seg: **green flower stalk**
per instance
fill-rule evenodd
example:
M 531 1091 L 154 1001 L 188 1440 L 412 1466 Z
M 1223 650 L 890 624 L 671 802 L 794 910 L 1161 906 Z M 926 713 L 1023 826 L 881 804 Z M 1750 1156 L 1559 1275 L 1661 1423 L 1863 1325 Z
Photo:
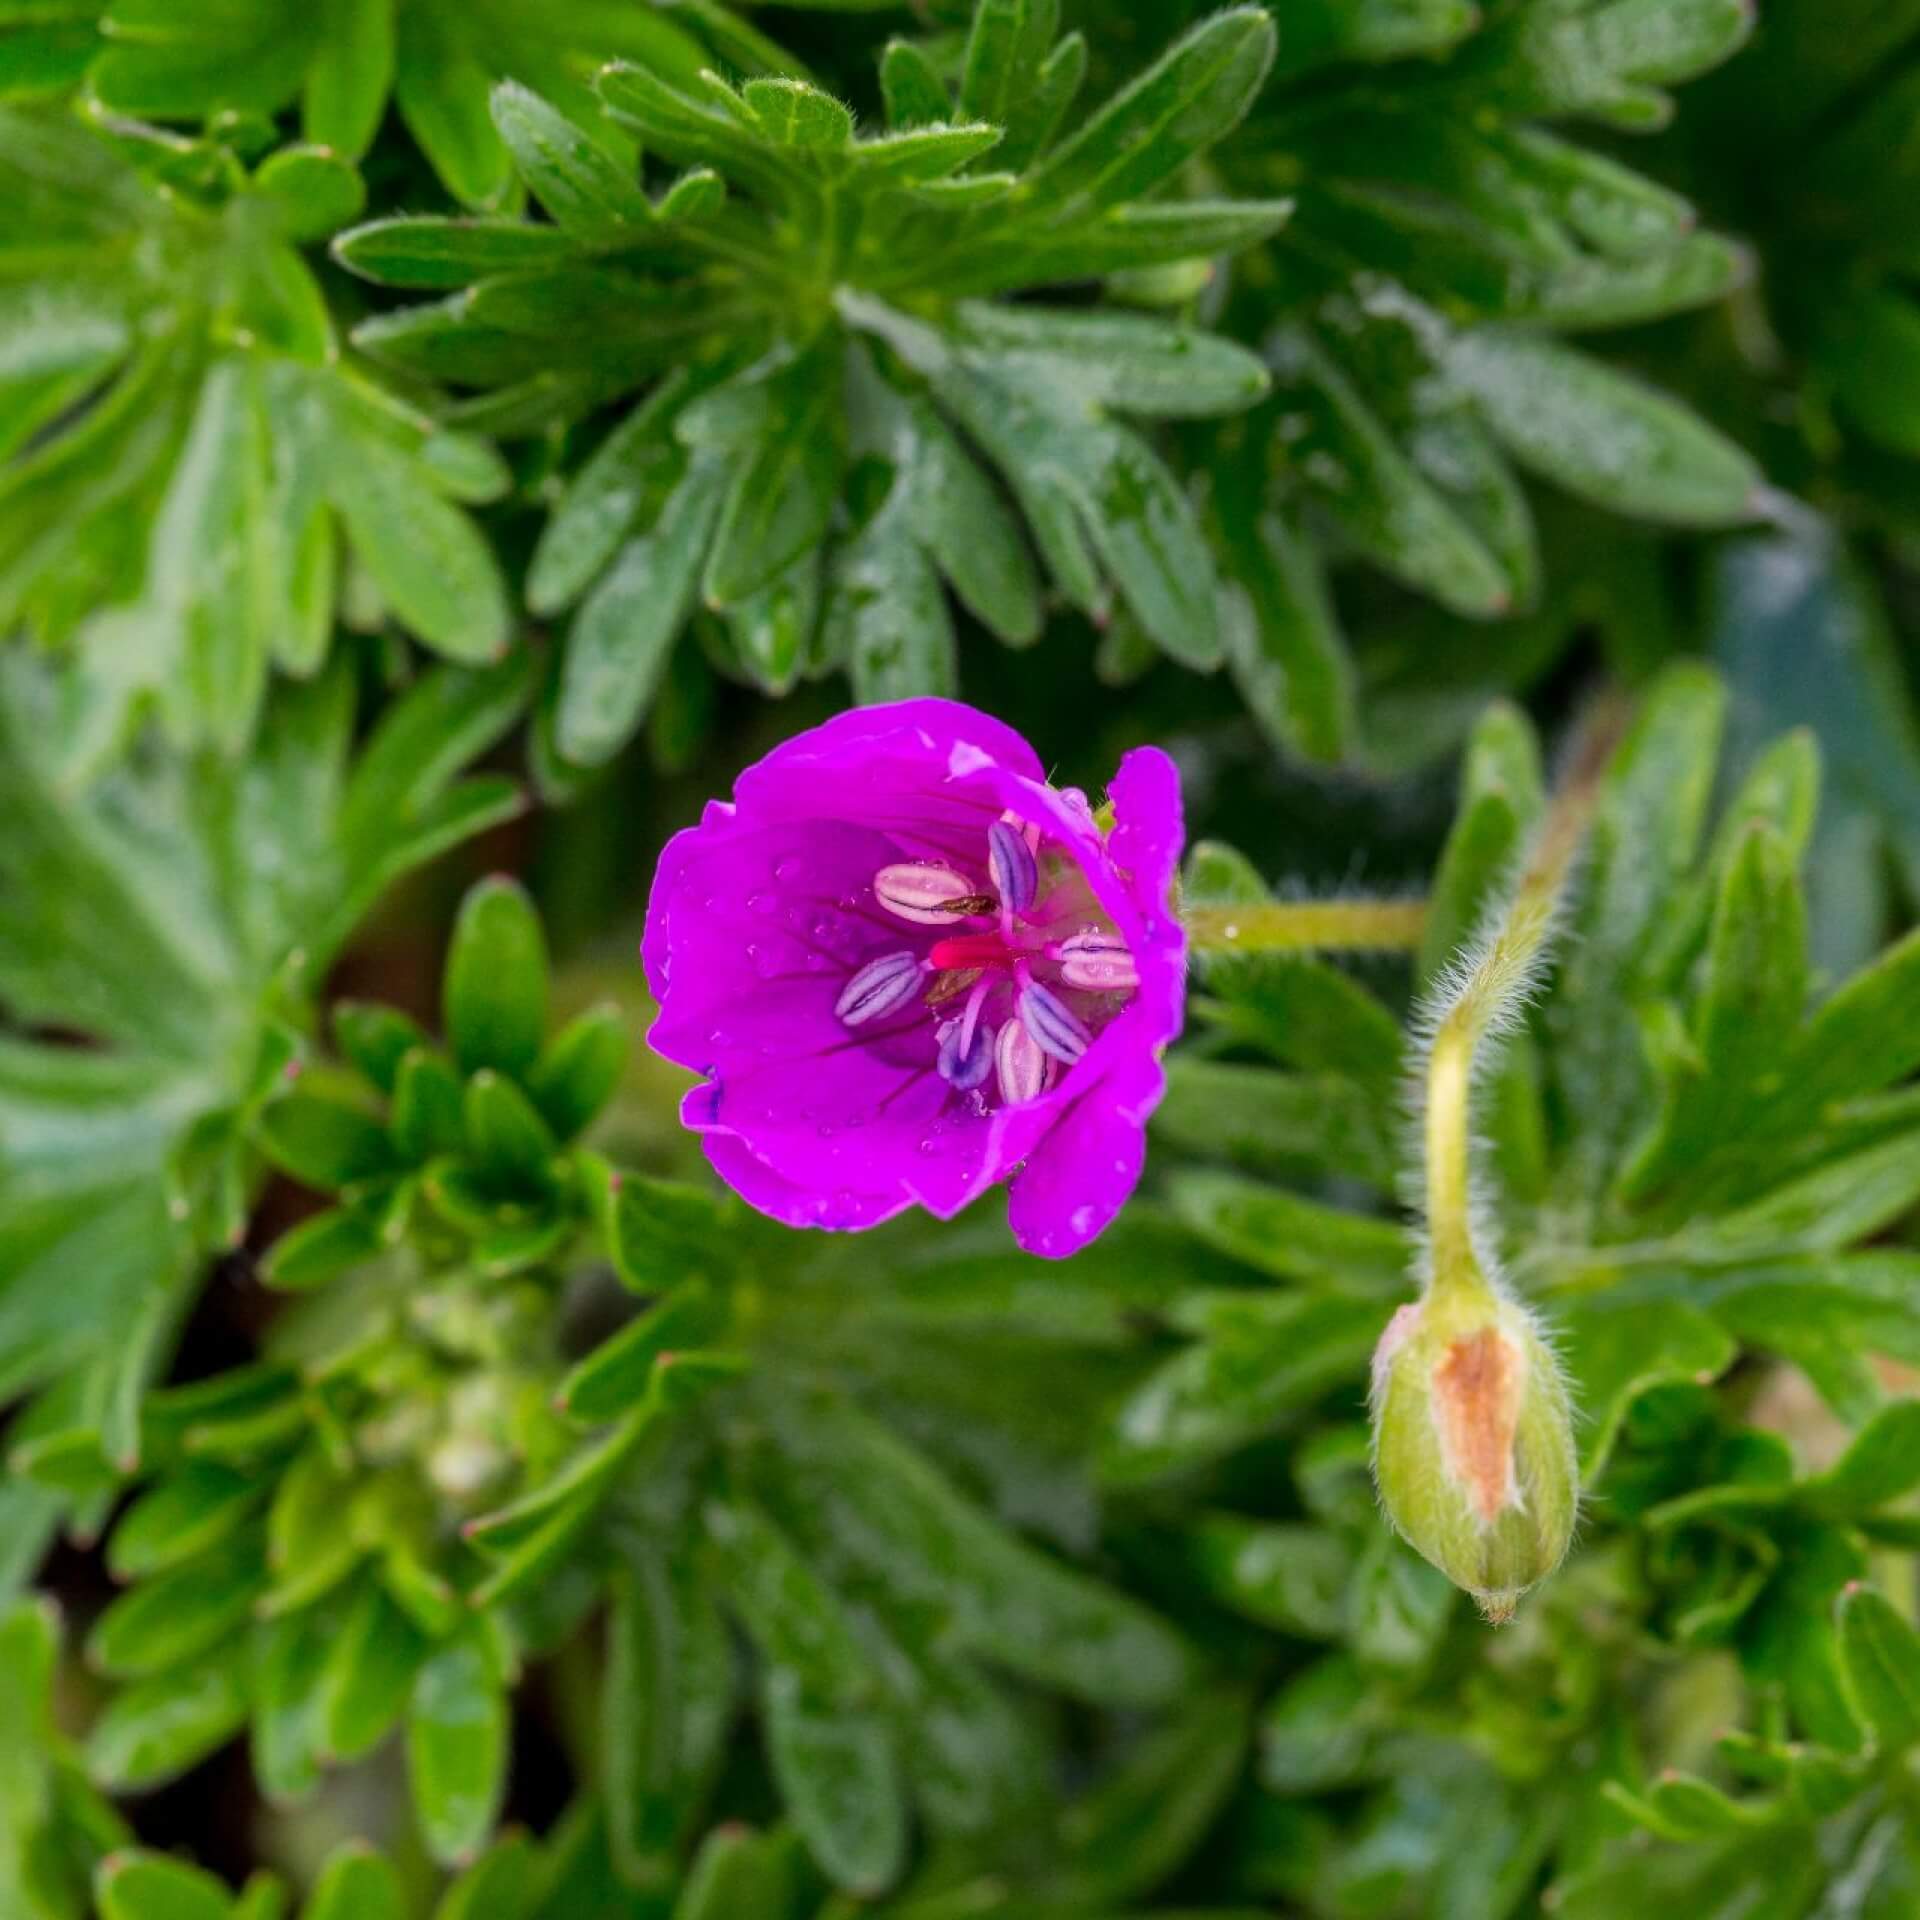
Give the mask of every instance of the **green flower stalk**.
M 1501 1034 L 1516 1023 L 1544 966 L 1605 757 L 1596 735 L 1545 822 L 1532 856 L 1477 942 L 1439 984 L 1426 1014 L 1430 1033 L 1422 1111 L 1427 1239 L 1424 1295 L 1395 1313 L 1373 1358 L 1372 1389 L 1375 1482 L 1391 1520 L 1412 1546 L 1474 1597 L 1490 1622 L 1509 1620 L 1520 1594 L 1558 1567 L 1570 1542 L 1577 1514 L 1578 1473 L 1569 1396 L 1555 1356 L 1527 1309 L 1503 1290 L 1496 1260 L 1478 1232 L 1470 1163 L 1472 1091 Z
M 1392 952 L 1417 948 L 1426 926 L 1427 907 L 1423 900 L 1341 899 L 1319 901 L 1246 903 L 1190 906 L 1182 913 L 1191 947 L 1199 953 L 1314 953 L 1328 950 Z

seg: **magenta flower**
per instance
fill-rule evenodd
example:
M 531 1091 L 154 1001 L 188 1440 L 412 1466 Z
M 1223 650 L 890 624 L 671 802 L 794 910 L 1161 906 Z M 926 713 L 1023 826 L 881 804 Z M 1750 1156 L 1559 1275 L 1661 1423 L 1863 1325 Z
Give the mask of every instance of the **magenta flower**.
M 1181 1028 L 1185 939 L 1169 894 L 1184 839 L 1177 771 L 1158 748 L 1128 752 L 1111 783 L 1112 825 L 1103 829 L 1081 792 L 1051 788 L 1031 747 L 1006 725 L 957 702 L 927 698 L 849 712 L 784 744 L 738 778 L 733 803 L 714 803 L 662 853 L 641 954 L 661 1011 L 649 1037 L 657 1052 L 704 1075 L 682 1108 L 720 1175 L 753 1206 L 786 1223 L 848 1230 L 873 1226 L 915 1203 L 949 1218 L 995 1182 L 1010 1181 L 1010 1225 L 1023 1248 L 1057 1258 L 1079 1250 L 1114 1218 L 1142 1171 L 1145 1121 L 1164 1091 L 1161 1054 Z

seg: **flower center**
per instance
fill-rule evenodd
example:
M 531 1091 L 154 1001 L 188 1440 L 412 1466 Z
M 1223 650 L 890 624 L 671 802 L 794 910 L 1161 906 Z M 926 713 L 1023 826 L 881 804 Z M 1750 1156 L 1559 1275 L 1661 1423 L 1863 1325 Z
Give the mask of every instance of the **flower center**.
M 903 946 L 871 958 L 849 977 L 834 1010 L 846 1028 L 892 1037 L 924 1020 L 933 1022 L 937 1072 L 954 1090 L 1011 1105 L 1037 1099 L 1077 1062 L 1139 984 L 1134 956 L 1092 896 L 1080 865 L 1063 851 L 1048 848 L 1038 828 L 1007 815 L 989 827 L 979 875 L 939 862 L 901 862 L 880 868 L 872 883 L 876 903 L 905 927 L 940 931 L 922 948 Z

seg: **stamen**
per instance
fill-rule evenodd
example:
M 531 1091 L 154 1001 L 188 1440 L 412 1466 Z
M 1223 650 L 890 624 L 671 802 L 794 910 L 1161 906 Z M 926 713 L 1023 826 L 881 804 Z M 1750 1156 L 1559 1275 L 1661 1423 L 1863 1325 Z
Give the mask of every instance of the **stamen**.
M 1010 1105 L 1018 1105 L 1037 1098 L 1045 1092 L 1055 1073 L 1055 1064 L 1035 1040 L 1021 1019 L 1016 1017 L 1001 1027 L 995 1045 L 995 1061 L 999 1090 L 1004 1101 Z
M 924 996 L 926 1004 L 930 1007 L 937 1007 L 967 991 L 980 979 L 982 970 L 977 967 L 958 971 L 936 972 L 932 985 Z
M 914 997 L 922 977 L 922 964 L 915 954 L 902 950 L 872 959 L 852 975 L 835 1004 L 835 1015 L 848 1027 L 858 1026 L 892 1013 Z
M 961 896 L 943 903 L 937 911 L 951 917 L 983 916 L 994 912 L 997 904 L 995 896 L 989 893 L 976 893 Z
M 1029 981 L 1023 985 L 1018 1002 L 1019 1016 L 1038 1044 L 1062 1064 L 1071 1066 L 1080 1059 L 1093 1038 L 1087 1027 L 1051 990 L 1037 982 Z
M 941 1077 L 958 1091 L 967 1092 L 980 1086 L 993 1068 L 995 1057 L 993 1029 L 983 1024 L 973 1025 L 970 1021 L 957 1019 L 944 1022 L 938 1030 L 939 1047 L 937 1069 Z
M 1037 889 L 1038 870 L 1035 854 L 1016 827 L 1002 820 L 993 823 L 988 830 L 989 864 L 991 876 L 1003 909 L 1022 915 L 1032 907 Z
M 1088 991 L 1130 991 L 1139 985 L 1138 969 L 1127 943 L 1116 933 L 1089 928 L 1048 949 L 1051 956 L 1060 961 L 1065 985 Z
M 976 911 L 971 903 L 979 897 L 969 879 L 949 868 L 924 862 L 891 864 L 877 871 L 872 887 L 880 905 L 895 916 L 917 924 L 938 926 L 950 924 L 955 914 Z M 991 900 L 978 911 L 991 911 Z
M 962 1029 L 959 1042 L 960 1053 L 971 1056 L 975 1032 L 984 1003 L 993 983 L 982 978 L 972 989 L 962 1015 Z

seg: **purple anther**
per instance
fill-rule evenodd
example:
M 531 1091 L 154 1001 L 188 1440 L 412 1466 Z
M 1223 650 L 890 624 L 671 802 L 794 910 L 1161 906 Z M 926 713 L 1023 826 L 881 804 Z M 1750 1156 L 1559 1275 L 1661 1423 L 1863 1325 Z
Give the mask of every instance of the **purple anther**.
M 1139 985 L 1138 969 L 1128 945 L 1117 933 L 1087 928 L 1049 950 L 1061 964 L 1062 980 L 1070 987 L 1093 992 L 1130 991 Z
M 912 1000 L 920 986 L 923 974 L 922 964 L 915 954 L 902 950 L 871 959 L 851 976 L 835 1004 L 834 1012 L 845 1026 L 856 1027 L 886 1016 Z
M 967 1001 L 960 1017 L 960 1032 L 957 1044 L 958 1051 L 971 1059 L 974 1049 L 974 1037 L 987 996 L 994 984 L 990 979 L 982 978 L 970 990 Z
M 955 903 L 970 902 L 977 891 L 965 876 L 947 867 L 928 862 L 894 864 L 882 868 L 873 876 L 873 891 L 880 905 L 896 917 L 921 925 L 952 926 L 956 916 L 971 910 Z
M 999 1089 L 1004 1102 L 1010 1105 L 1022 1104 L 1037 1098 L 1047 1089 L 1055 1070 L 1054 1063 L 1035 1040 L 1021 1019 L 1015 1017 L 1002 1025 L 996 1040 L 994 1054 Z
M 1033 905 L 1037 891 L 1038 869 L 1035 854 L 1017 827 L 1001 819 L 988 828 L 989 862 L 991 877 L 1003 908 L 1012 913 L 1026 913 Z
M 956 1019 L 942 1024 L 938 1031 L 937 1071 L 944 1080 L 958 1091 L 967 1092 L 981 1086 L 995 1065 L 994 1031 L 989 1025 Z
M 1040 983 L 1029 981 L 1021 989 L 1018 1004 L 1019 1017 L 1040 1047 L 1064 1065 L 1073 1066 L 1082 1056 L 1093 1038 L 1088 1028 L 1056 994 Z

